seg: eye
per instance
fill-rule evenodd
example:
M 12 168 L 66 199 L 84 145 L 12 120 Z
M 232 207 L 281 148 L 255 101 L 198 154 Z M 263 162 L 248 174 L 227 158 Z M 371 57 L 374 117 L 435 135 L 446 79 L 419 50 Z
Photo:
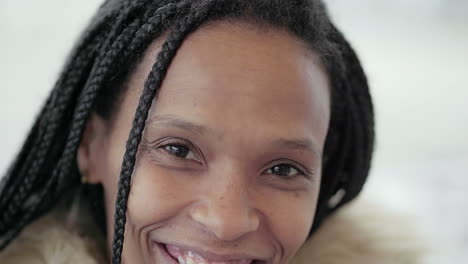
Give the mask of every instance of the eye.
M 275 174 L 275 175 L 287 178 L 291 178 L 299 175 L 303 175 L 304 173 L 293 165 L 287 164 L 283 163 L 285 164 L 279 164 L 272 167 L 265 171 L 265 173 L 270 174 Z
M 195 154 L 193 152 L 190 148 L 184 145 L 180 144 L 168 144 L 160 147 L 162 148 L 171 155 L 172 155 L 179 158 L 185 159 L 189 159 L 196 160 Z

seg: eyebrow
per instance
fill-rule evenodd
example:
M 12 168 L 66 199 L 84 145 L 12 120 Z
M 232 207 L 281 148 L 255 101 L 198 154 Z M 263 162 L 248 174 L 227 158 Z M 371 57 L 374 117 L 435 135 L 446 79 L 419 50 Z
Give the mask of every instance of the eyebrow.
M 167 127 L 174 127 L 194 132 L 201 135 L 205 134 L 209 129 L 204 126 L 197 124 L 191 122 L 186 120 L 181 119 L 174 115 L 158 115 L 151 118 L 147 121 L 147 124 L 151 125 Z
M 147 124 L 156 126 L 171 127 L 175 127 L 180 129 L 194 132 L 200 135 L 204 135 L 211 130 L 210 129 L 202 125 L 197 124 L 180 118 L 174 115 L 157 115 L 147 120 Z M 322 157 L 322 152 L 316 143 L 309 139 L 292 139 L 280 138 L 273 141 L 272 144 L 277 146 L 281 148 L 285 148 L 293 150 L 298 150 L 307 151 L 313 153 L 319 157 Z
M 311 152 L 320 157 L 322 156 L 322 152 L 320 148 L 318 147 L 316 143 L 311 140 L 307 139 L 289 139 L 281 138 L 274 141 L 274 144 L 279 146 L 282 148 L 286 148 L 294 150 L 299 150 Z

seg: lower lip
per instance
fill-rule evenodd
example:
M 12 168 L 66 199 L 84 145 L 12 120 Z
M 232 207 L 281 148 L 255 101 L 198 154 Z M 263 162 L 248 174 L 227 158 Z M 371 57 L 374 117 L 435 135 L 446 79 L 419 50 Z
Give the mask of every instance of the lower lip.
M 171 256 L 166 248 L 165 244 L 157 243 L 158 242 L 153 242 L 154 247 L 158 248 L 158 249 L 161 253 L 164 259 L 164 262 L 170 264 L 179 264 L 178 260 Z M 263 263 L 267 263 L 265 262 L 263 262 L 255 260 L 250 263 L 252 264 Z
M 166 248 L 165 245 L 160 243 L 154 242 L 154 246 L 157 247 L 164 259 L 164 262 L 170 264 L 179 264 L 178 260 L 174 259 L 169 253 Z

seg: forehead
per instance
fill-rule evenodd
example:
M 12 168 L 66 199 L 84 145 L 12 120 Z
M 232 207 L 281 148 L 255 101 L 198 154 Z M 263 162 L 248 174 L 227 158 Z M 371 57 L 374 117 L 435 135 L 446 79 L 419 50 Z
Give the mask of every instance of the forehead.
M 328 127 L 330 102 L 327 76 L 319 62 L 318 57 L 299 40 L 283 31 L 238 24 L 216 22 L 202 28 L 188 37 L 176 54 L 164 80 L 150 115 L 175 115 L 211 127 L 221 134 L 229 130 L 237 134 L 242 133 L 269 135 L 273 137 L 284 137 L 288 135 L 307 136 L 315 137 L 314 141 L 323 141 Z M 153 64 L 161 43 L 160 41 L 152 45 L 134 75 L 131 87 L 143 87 L 143 83 Z

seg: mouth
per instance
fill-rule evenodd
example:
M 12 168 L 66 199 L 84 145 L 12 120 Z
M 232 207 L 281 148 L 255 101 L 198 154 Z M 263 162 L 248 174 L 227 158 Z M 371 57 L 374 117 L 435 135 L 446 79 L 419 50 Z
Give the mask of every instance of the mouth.
M 188 249 L 172 245 L 154 242 L 154 247 L 157 247 L 165 261 L 165 263 L 172 264 L 268 264 L 267 262 L 262 260 L 251 258 L 247 256 L 231 255 L 217 255 L 210 253 L 197 251 L 192 249 Z

